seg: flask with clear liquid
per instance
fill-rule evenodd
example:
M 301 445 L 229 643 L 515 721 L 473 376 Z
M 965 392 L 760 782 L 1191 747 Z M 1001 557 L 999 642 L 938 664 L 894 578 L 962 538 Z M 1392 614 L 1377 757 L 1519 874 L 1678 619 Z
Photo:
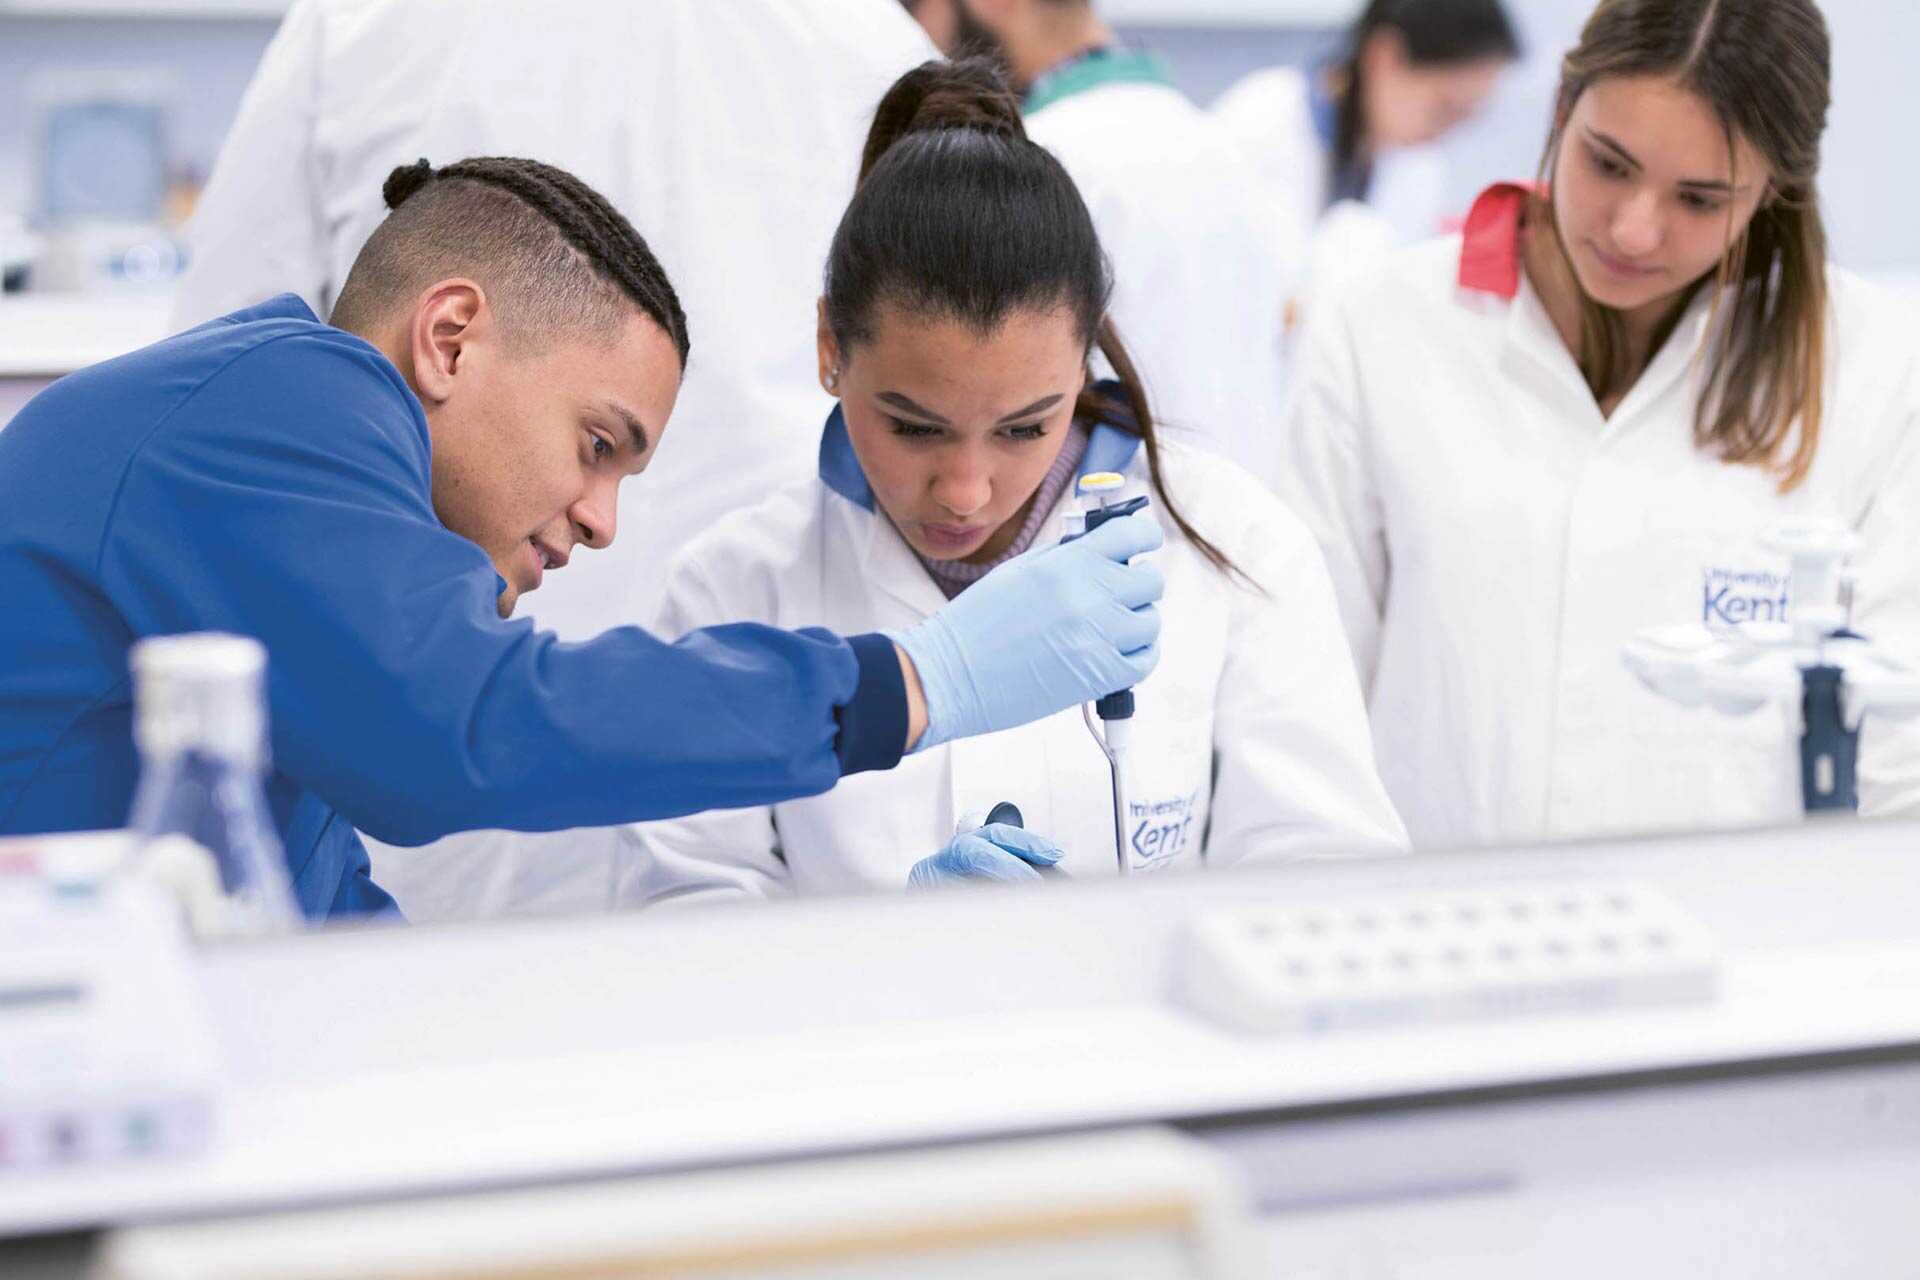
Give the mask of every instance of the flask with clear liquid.
M 181 866 L 204 849 L 214 870 L 204 893 L 186 895 L 194 930 L 204 936 L 253 936 L 294 931 L 301 923 L 263 783 L 268 760 L 264 681 L 267 653 L 254 639 L 215 633 L 197 633 L 144 640 L 133 646 L 131 663 L 135 679 L 135 738 L 143 766 L 129 824 L 136 837 L 134 872 L 182 884 Z

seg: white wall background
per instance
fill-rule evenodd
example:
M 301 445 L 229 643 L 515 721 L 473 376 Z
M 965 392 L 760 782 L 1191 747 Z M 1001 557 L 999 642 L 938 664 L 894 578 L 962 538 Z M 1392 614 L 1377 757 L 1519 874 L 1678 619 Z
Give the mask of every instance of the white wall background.
M 1856 269 L 1912 275 L 1920 273 L 1920 76 L 1920 4 L 1913 0 L 1821 0 L 1835 38 L 1834 105 L 1825 151 L 1823 195 L 1837 258 Z M 1526 66 L 1505 83 L 1485 116 L 1449 144 L 1463 202 L 1494 177 L 1530 176 L 1538 166 L 1561 53 L 1574 42 L 1594 0 L 1507 0 L 1523 30 L 1529 56 Z M 1238 29 L 1166 32 L 1152 27 L 1142 33 L 1165 43 L 1184 85 L 1199 101 L 1208 101 L 1266 57 L 1315 47 L 1311 39 Z
M 37 72 L 165 69 L 179 87 L 171 124 L 177 165 L 202 172 L 210 165 L 251 72 L 274 27 L 271 19 L 55 17 L 9 15 L 0 0 L 0 211 L 30 211 L 36 124 L 29 91 Z M 1861 269 L 1920 274 L 1920 180 L 1913 176 L 1920 87 L 1920 4 L 1912 0 L 1825 0 L 1836 38 L 1836 105 L 1827 149 L 1825 195 L 1838 257 Z M 1452 142 L 1462 202 L 1493 177 L 1532 172 L 1538 161 L 1558 53 L 1572 40 L 1592 0 L 1510 0 L 1523 25 L 1531 54 L 1529 65 L 1505 84 L 1488 115 Z M 1129 26 L 1128 32 L 1166 55 L 1189 93 L 1206 103 L 1246 71 L 1274 62 L 1306 59 L 1328 45 L 1328 30 L 1243 24 L 1254 11 L 1282 12 L 1299 0 L 1231 0 L 1240 26 Z M 1122 11 L 1141 0 L 1112 0 Z
M 0 213 L 32 213 L 39 121 L 34 102 L 36 81 L 50 74 L 160 71 L 172 85 L 170 123 L 175 165 L 197 171 L 204 177 L 233 118 L 249 78 L 276 25 L 274 19 L 196 19 L 64 18 L 7 16 L 0 1 Z

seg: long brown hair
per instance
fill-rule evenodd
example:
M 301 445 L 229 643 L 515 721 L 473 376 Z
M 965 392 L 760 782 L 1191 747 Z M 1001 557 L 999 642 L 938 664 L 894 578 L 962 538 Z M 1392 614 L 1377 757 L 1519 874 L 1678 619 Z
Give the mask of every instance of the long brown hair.
M 1665 75 L 1702 99 L 1721 120 L 1731 153 L 1738 137 L 1747 139 L 1770 165 L 1770 189 L 1745 231 L 1730 238 L 1713 285 L 1716 323 L 1694 429 L 1696 443 L 1729 463 L 1767 467 L 1778 474 L 1782 493 L 1801 485 L 1812 466 L 1822 430 L 1828 317 L 1827 240 L 1815 186 L 1830 102 L 1831 60 L 1829 29 L 1813 0 L 1602 0 L 1563 66 L 1559 101 L 1541 172 L 1550 178 L 1568 119 L 1583 94 L 1600 79 Z M 1618 393 L 1632 377 L 1622 316 L 1583 295 L 1580 366 L 1597 399 Z M 1654 341 L 1666 341 L 1704 280 L 1694 284 Z M 1535 212 L 1552 225 L 1552 207 L 1543 199 Z
M 1075 413 L 1138 436 L 1146 453 L 1151 487 L 1166 515 L 1209 562 L 1226 574 L 1240 572 L 1225 553 L 1193 527 L 1165 488 L 1155 422 L 1141 377 L 1107 314 L 1114 281 L 1088 211 L 1070 176 L 1054 157 L 1027 137 L 1017 102 L 991 61 L 929 62 L 903 75 L 881 100 L 865 145 L 858 189 L 836 233 L 827 266 L 825 293 L 827 320 L 842 350 L 871 337 L 875 310 L 884 302 L 956 318 L 985 334 L 1013 312 L 1029 308 L 1069 307 L 1089 354 L 1097 347 L 1113 370 L 1121 390 L 1117 400 L 1090 383 L 1079 398 Z

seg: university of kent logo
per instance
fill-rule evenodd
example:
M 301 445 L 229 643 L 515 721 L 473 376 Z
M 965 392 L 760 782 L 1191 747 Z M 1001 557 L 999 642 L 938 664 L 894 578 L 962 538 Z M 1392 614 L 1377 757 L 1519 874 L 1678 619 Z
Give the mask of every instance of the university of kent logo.
M 1736 570 L 1710 567 L 1703 574 L 1701 621 L 1708 627 L 1717 628 L 1751 622 L 1787 622 L 1790 602 L 1790 575 L 1764 570 Z
M 1129 859 L 1134 867 L 1146 869 L 1164 865 L 1182 853 L 1196 836 L 1193 830 L 1199 795 L 1197 791 L 1185 796 L 1156 802 L 1129 802 Z

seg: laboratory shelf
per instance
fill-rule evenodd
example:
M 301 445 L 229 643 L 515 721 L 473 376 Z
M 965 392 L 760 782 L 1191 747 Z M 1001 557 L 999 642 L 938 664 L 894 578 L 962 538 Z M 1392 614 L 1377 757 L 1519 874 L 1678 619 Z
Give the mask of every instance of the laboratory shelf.
M 168 335 L 173 299 L 171 290 L 100 294 L 17 294 L 0 296 L 0 379 L 57 377 L 148 345 Z

